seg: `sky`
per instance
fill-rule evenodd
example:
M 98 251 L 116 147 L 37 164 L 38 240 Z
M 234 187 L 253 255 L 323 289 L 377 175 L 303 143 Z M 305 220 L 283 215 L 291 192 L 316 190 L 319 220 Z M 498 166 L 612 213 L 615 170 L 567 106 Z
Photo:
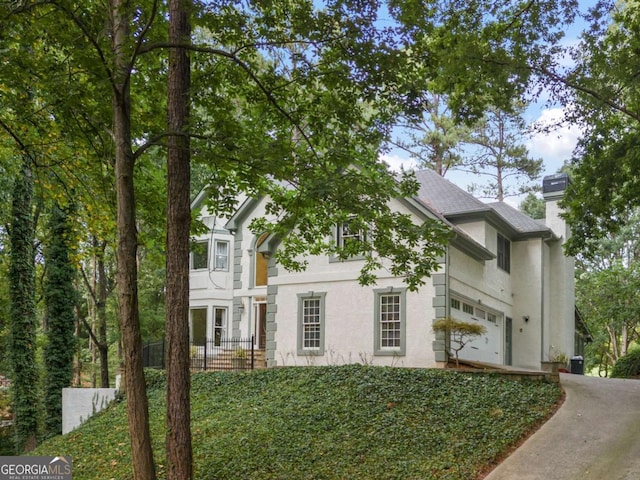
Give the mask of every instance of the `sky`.
M 579 128 L 574 125 L 563 124 L 548 133 L 538 132 L 522 141 L 528 149 L 531 157 L 543 159 L 544 164 L 540 182 L 544 176 L 556 174 L 566 160 L 570 159 L 581 133 Z M 562 105 L 547 106 L 546 101 L 549 95 L 543 92 L 538 103 L 532 105 L 526 110 L 525 118 L 529 124 L 536 123 L 545 125 L 562 123 L 563 113 L 566 106 Z M 397 149 L 390 152 L 382 157 L 394 170 L 399 170 L 402 166 L 406 169 L 413 169 L 416 165 L 407 152 Z M 470 175 L 459 172 L 450 171 L 444 177 L 464 189 L 473 182 L 479 183 L 478 179 Z M 583 22 L 578 22 L 567 29 L 562 44 L 572 45 L 577 43 L 580 34 L 586 26 Z M 522 200 L 523 196 L 506 198 L 505 201 L 516 208 Z M 594 4 L 595 0 L 580 0 L 580 10 L 585 11 Z M 486 201 L 494 201 L 490 199 Z

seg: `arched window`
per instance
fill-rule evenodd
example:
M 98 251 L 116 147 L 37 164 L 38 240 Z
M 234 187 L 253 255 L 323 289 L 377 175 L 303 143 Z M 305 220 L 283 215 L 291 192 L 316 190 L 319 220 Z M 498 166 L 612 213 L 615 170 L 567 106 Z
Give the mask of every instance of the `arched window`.
M 255 261 L 255 273 L 254 286 L 266 286 L 267 284 L 268 258 L 264 255 L 259 252 L 259 248 L 264 242 L 268 238 L 269 234 L 267 233 L 263 233 L 256 242 L 254 251 Z

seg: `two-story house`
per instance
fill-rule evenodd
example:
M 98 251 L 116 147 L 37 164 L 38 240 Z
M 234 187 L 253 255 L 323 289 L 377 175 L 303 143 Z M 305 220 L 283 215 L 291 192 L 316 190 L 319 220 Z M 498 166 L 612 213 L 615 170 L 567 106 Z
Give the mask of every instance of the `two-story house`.
M 204 208 L 204 192 L 195 199 L 191 208 L 198 209 L 209 233 L 198 237 L 191 257 L 190 296 L 192 342 L 254 336 L 255 348 L 264 350 L 268 366 L 359 363 L 416 367 L 436 367 L 447 360 L 445 338 L 432 332 L 432 321 L 447 316 L 484 325 L 487 332 L 460 350 L 460 358 L 536 369 L 559 353 L 571 357 L 576 352 L 574 298 L 573 259 L 564 255 L 563 245 L 569 234 L 557 206 L 569 179 L 563 174 L 545 178 L 543 188 L 546 205 L 546 223 L 541 223 L 502 202 L 484 203 L 433 172 L 426 170 L 415 173 L 421 186 L 415 198 L 391 199 L 391 206 L 419 222 L 435 217 L 446 223 L 454 234 L 438 270 L 418 292 L 408 291 L 400 279 L 381 269 L 376 286 L 362 287 L 357 280 L 363 260 L 340 261 L 329 256 L 311 257 L 304 272 L 288 272 L 278 265 L 273 255 L 278 246 L 270 236 L 253 234 L 248 227 L 251 219 L 265 215 L 266 199 L 245 198 L 231 218 L 218 218 Z M 335 226 L 336 242 L 357 240 L 359 233 L 342 226 Z

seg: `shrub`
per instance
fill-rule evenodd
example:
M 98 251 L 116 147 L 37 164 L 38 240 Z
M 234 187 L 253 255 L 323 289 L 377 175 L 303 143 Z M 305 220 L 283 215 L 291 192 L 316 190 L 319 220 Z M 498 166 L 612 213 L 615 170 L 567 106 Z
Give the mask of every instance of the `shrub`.
M 637 376 L 640 376 L 640 349 L 636 349 L 619 358 L 612 369 L 611 378 L 629 378 Z
M 439 319 L 434 322 L 432 327 L 435 332 L 443 332 L 450 336 L 449 348 L 455 352 L 455 356 L 456 366 L 459 367 L 459 359 L 458 357 L 459 351 L 463 349 L 465 345 L 476 337 L 486 333 L 486 328 L 480 324 L 461 321 L 449 317 Z M 458 346 L 457 348 L 452 345 L 455 342 Z
M 166 371 L 162 370 L 149 368 L 145 368 L 144 373 L 147 389 L 148 390 L 158 389 L 162 389 L 166 387 Z

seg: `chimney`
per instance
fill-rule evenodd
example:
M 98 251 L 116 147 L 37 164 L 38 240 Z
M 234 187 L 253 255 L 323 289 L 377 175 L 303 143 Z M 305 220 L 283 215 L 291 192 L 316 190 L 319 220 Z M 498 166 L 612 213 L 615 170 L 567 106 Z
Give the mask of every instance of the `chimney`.
M 543 304 L 546 310 L 542 320 L 541 335 L 541 357 L 543 361 L 550 360 L 552 346 L 559 351 L 571 357 L 575 354 L 575 286 L 574 279 L 575 263 L 574 258 L 566 255 L 563 247 L 565 242 L 570 238 L 571 234 L 566 222 L 562 216 L 563 211 L 558 205 L 571 181 L 566 173 L 543 177 L 543 197 L 545 201 L 546 218 L 545 223 L 560 240 L 547 242 L 549 257 L 547 268 L 547 282 L 543 282 Z
M 564 219 L 560 216 L 562 212 L 558 204 L 570 182 L 569 176 L 565 173 L 561 173 L 543 177 L 542 191 L 545 202 L 545 223 L 555 234 L 562 239 L 563 243 L 571 236 L 568 228 Z

